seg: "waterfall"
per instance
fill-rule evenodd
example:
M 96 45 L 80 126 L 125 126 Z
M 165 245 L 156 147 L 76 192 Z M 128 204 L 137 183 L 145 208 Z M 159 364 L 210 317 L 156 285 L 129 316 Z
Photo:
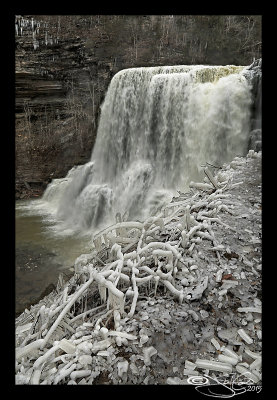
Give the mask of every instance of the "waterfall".
M 202 165 L 208 162 L 214 165 L 221 165 L 247 153 L 249 139 L 251 112 L 251 79 L 249 79 L 249 67 L 237 66 L 198 66 L 145 67 L 125 69 L 117 73 L 111 81 L 101 108 L 101 115 L 96 140 L 90 162 L 71 170 L 66 178 L 53 181 L 46 190 L 43 199 L 55 211 L 57 219 L 64 222 L 66 226 L 81 230 L 96 229 L 115 222 L 118 212 L 124 220 L 140 220 L 156 212 L 159 207 L 179 190 L 184 191 L 188 189 L 189 182 L 202 176 Z

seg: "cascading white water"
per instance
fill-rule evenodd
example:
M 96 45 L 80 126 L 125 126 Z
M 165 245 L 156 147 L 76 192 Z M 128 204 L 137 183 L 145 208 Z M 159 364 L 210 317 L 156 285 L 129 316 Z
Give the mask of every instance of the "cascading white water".
M 246 155 L 249 136 L 250 122 L 251 84 L 246 77 L 246 68 L 241 66 L 201 66 L 182 66 L 139 68 L 133 68 L 120 71 L 112 79 L 102 106 L 96 142 L 91 157 L 91 161 L 83 166 L 72 169 L 66 178 L 53 181 L 45 192 L 43 199 L 56 213 L 56 217 L 67 226 L 78 230 L 96 229 L 115 222 L 116 214 L 120 213 L 126 219 L 142 219 L 154 212 L 163 201 L 168 200 L 178 190 L 186 190 L 190 181 L 198 178 L 202 170 L 201 166 L 207 162 L 216 165 L 231 161 L 234 156 Z

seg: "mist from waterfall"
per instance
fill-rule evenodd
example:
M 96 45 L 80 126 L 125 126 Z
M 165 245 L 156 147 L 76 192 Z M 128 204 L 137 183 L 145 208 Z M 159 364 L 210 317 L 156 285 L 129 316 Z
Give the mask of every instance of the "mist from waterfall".
M 101 115 L 97 135 L 90 162 L 82 166 L 74 167 L 65 178 L 53 180 L 46 190 L 42 200 L 45 208 L 65 227 L 75 230 L 98 230 L 103 227 L 115 223 L 119 215 L 125 220 L 141 220 L 154 213 L 178 191 L 186 191 L 191 180 L 202 179 L 202 165 L 207 162 L 219 166 L 237 156 L 245 155 L 247 151 L 250 126 L 251 82 L 246 78 L 247 72 L 244 66 L 199 66 L 146 67 L 126 69 L 117 73 L 111 81 L 101 108 Z

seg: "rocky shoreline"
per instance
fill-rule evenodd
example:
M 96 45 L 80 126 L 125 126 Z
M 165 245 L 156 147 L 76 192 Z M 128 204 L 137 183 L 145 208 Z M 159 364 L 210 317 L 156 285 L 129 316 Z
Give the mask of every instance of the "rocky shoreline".
M 176 198 L 163 208 L 160 215 L 142 222 L 121 223 L 109 228 L 94 238 L 95 249 L 90 254 L 82 255 L 75 260 L 75 274 L 66 282 L 60 277 L 57 288 L 39 302 L 16 318 L 16 384 L 103 385 L 190 385 L 195 377 L 211 381 L 229 378 L 235 374 L 236 378 L 249 384 L 261 385 L 261 348 L 262 342 L 261 319 L 262 305 L 261 282 L 261 154 L 250 150 L 246 157 L 237 157 L 229 164 L 225 164 L 219 169 L 208 167 L 203 183 L 191 183 L 191 191 Z

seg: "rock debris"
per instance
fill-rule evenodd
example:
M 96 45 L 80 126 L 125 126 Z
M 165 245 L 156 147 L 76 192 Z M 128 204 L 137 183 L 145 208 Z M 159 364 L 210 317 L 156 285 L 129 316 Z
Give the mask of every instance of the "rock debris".
M 87 384 L 105 384 L 109 385 L 190 384 L 189 378 L 204 375 L 213 378 L 228 377 L 235 373 L 239 377 L 245 377 L 254 384 L 261 384 L 261 313 L 262 309 L 261 282 L 261 154 L 250 150 L 246 157 L 237 157 L 229 164 L 225 164 L 213 175 L 210 169 L 205 171 L 204 183 L 192 183 L 190 193 L 181 193 L 162 209 L 160 213 L 142 222 L 119 222 L 94 236 L 94 248 L 90 254 L 83 255 L 76 259 L 74 276 L 66 283 L 60 278 L 56 289 L 38 303 L 16 318 L 16 384 L 66 385 Z

